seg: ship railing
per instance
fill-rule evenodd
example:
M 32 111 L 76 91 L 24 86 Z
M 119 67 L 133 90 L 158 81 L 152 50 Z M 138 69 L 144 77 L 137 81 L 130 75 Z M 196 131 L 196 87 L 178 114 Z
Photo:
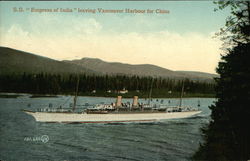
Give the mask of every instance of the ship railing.
M 97 104 L 92 108 L 90 109 L 111 109 L 109 110 L 115 109 L 115 107 L 109 104 Z
M 40 112 L 71 112 L 78 113 L 76 112 L 81 112 L 86 108 L 79 108 L 74 111 L 72 111 L 72 108 L 51 108 L 47 107 L 49 108 L 40 108 L 35 111 Z

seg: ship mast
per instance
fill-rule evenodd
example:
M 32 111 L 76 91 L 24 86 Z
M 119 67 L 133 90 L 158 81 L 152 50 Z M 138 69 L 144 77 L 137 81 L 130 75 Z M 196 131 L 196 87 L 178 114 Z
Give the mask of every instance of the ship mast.
M 79 84 L 79 76 L 77 76 L 77 81 L 75 93 L 73 105 L 73 113 L 75 111 L 76 107 L 77 97 Z
M 151 99 L 152 90 L 153 84 L 153 79 L 152 77 L 151 85 L 150 89 L 149 96 L 148 104 L 150 105 Z
M 182 100 L 184 92 L 184 81 L 183 81 L 181 94 L 180 98 L 180 102 L 179 107 L 183 106 L 182 105 Z

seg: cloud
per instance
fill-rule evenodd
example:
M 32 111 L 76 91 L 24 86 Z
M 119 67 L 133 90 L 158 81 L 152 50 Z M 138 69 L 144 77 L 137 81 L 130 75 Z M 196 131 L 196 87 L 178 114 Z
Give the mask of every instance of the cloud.
M 189 70 L 210 72 L 214 73 L 216 67 L 220 57 L 220 52 L 219 47 L 221 46 L 221 42 L 219 40 L 213 39 L 210 36 L 202 35 L 198 33 L 191 33 L 183 35 L 178 34 L 173 32 L 164 31 L 162 32 L 158 32 L 146 34 L 147 33 L 132 33 L 109 36 L 92 37 L 92 43 L 88 43 L 88 47 L 84 48 L 81 56 L 98 57 L 110 61 L 121 61 L 126 63 L 139 64 L 144 63 L 155 64 L 167 68 L 174 70 Z
M 103 59 L 107 61 L 115 61 L 136 64 L 153 64 L 174 70 L 184 70 L 201 71 L 214 73 L 215 69 L 220 57 L 220 49 L 221 43 L 218 39 L 213 39 L 211 35 L 204 35 L 200 33 L 191 33 L 181 34 L 174 32 L 165 31 L 151 32 L 141 32 L 143 33 L 133 32 L 109 33 L 104 31 L 102 24 L 94 18 L 89 18 L 77 17 L 73 18 L 69 16 L 55 16 L 37 15 L 29 18 L 29 28 L 27 28 L 18 24 L 14 24 L 8 29 L 2 29 L 0 34 L 2 35 L 0 41 L 0 46 L 6 46 L 30 52 L 55 59 L 63 60 L 64 59 L 72 59 L 86 57 L 95 57 Z

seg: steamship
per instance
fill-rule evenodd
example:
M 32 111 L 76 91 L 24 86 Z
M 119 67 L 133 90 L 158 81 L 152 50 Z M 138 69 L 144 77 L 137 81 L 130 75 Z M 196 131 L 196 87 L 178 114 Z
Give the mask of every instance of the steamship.
M 183 83 L 182 91 L 180 99 L 180 104 L 177 106 L 169 106 L 161 104 L 151 104 L 151 96 L 152 90 L 150 90 L 149 98 L 149 102 L 147 104 L 138 102 L 138 96 L 134 96 L 132 104 L 128 103 L 122 103 L 122 96 L 118 96 L 115 103 L 107 104 L 98 104 L 80 111 L 76 111 L 77 91 L 78 93 L 79 80 L 76 89 L 76 95 L 75 93 L 72 109 L 64 109 L 60 108 L 54 109 L 49 108 L 41 109 L 37 111 L 23 110 L 22 111 L 34 117 L 36 121 L 41 122 L 53 123 L 57 122 L 62 123 L 104 123 L 127 122 L 148 122 L 164 120 L 169 119 L 173 119 L 190 117 L 197 114 L 201 112 L 198 108 L 189 107 L 185 106 L 182 106 L 182 99 L 184 87 Z
M 73 110 L 64 109 L 60 108 L 54 109 L 47 108 L 38 110 L 39 111 L 22 110 L 26 113 L 34 117 L 36 121 L 41 122 L 56 123 L 54 122 L 67 123 L 103 123 L 124 122 L 147 122 L 158 121 L 168 119 L 184 118 L 192 116 L 197 114 L 201 112 L 198 108 L 189 107 L 185 106 L 173 106 L 159 105 L 153 104 L 155 105 L 148 104 L 138 103 L 138 97 L 134 95 L 133 104 L 126 103 L 122 103 L 122 97 L 118 95 L 116 102 L 111 104 L 104 104 L 96 105 L 90 108 L 87 108 L 82 111 L 78 112 L 72 109 Z

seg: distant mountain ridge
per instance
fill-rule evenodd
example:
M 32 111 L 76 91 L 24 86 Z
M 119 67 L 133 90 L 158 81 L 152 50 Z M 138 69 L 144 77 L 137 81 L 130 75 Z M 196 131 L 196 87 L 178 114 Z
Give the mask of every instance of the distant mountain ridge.
M 129 75 L 148 76 L 178 79 L 182 79 L 187 78 L 194 80 L 205 81 L 212 81 L 216 74 L 211 74 L 202 72 L 186 71 L 174 71 L 157 66 L 156 65 L 146 64 L 133 65 L 116 62 L 107 62 L 100 59 L 94 58 L 84 58 L 77 60 L 70 60 L 59 61 L 55 60 L 45 57 L 39 56 L 34 54 L 5 47 L 0 47 L 0 74 L 21 73 L 25 72 L 28 73 L 42 73 L 40 72 L 49 73 L 54 73 L 58 74 L 67 73 L 82 73 L 102 75 L 104 74 L 113 75 L 121 74 L 124 75 Z
M 112 74 L 110 75 L 119 74 L 131 75 L 146 76 L 161 77 L 170 78 L 174 78 L 179 79 L 188 78 L 194 80 L 211 80 L 218 75 L 209 73 L 190 71 L 174 71 L 160 67 L 155 65 L 147 64 L 143 64 L 135 65 L 127 64 L 116 62 L 107 62 L 100 59 L 94 58 L 83 58 L 81 59 L 69 61 L 64 61 L 66 62 L 78 65 L 91 70 L 96 71 L 103 74 Z

